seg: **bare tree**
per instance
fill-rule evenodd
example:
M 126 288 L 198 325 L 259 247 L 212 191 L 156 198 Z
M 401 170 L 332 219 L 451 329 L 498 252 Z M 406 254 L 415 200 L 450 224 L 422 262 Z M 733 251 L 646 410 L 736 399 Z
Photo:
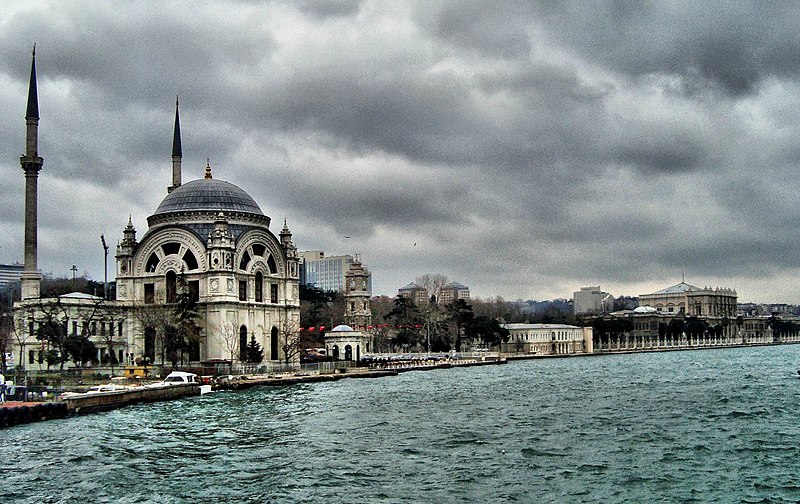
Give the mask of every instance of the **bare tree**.
M 125 320 L 124 311 L 119 310 L 107 312 L 108 321 L 101 321 L 101 324 L 106 324 L 105 329 L 101 329 L 100 338 L 102 342 L 108 350 L 108 362 L 111 368 L 111 374 L 113 377 L 115 364 L 124 365 L 124 357 L 120 361 L 115 353 L 115 348 L 124 338 L 122 334 L 122 327 Z
M 435 296 L 436 300 L 440 298 L 442 289 L 448 282 L 447 276 L 440 274 L 436 274 L 426 273 L 416 278 L 414 282 L 426 289 L 428 297 Z
M 224 322 L 215 326 L 215 338 L 226 351 L 230 358 L 230 365 L 231 370 L 234 360 L 240 360 L 241 353 L 239 327 L 235 322 Z
M 137 326 L 142 332 L 141 336 L 144 346 L 138 349 L 142 359 L 149 357 L 151 360 L 151 364 L 155 364 L 156 351 L 160 352 L 161 361 L 162 365 L 166 359 L 166 340 L 169 328 L 172 322 L 172 313 L 169 306 L 154 304 L 140 304 L 134 306 L 131 312 L 132 317 L 136 320 Z M 146 355 L 147 339 L 147 331 L 153 331 L 154 336 L 153 347 L 153 355 Z
M 305 346 L 307 338 L 301 338 L 299 328 L 299 320 L 293 317 L 289 318 L 284 316 L 278 326 L 279 345 L 284 355 L 284 360 L 287 366 L 296 358 L 299 359 L 300 354 Z

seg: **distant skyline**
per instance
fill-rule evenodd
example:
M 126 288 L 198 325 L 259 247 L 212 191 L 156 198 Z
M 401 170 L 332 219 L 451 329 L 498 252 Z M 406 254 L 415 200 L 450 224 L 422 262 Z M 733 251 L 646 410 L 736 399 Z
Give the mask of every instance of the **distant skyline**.
M 439 273 L 470 287 L 472 296 L 532 299 L 568 298 L 581 287 L 597 285 L 610 294 L 636 296 L 679 283 L 737 289 L 740 302 L 800 303 L 800 200 L 798 196 L 800 149 L 800 5 L 793 2 L 439 2 L 348 0 L 183 2 L 3 2 L 0 12 L 0 216 L 0 263 L 22 262 L 24 117 L 32 46 L 36 42 L 40 108 L 39 267 L 45 273 L 71 278 L 71 266 L 99 281 L 103 279 L 102 233 L 109 240 L 109 279 L 115 271 L 114 250 L 130 215 L 140 237 L 171 182 L 171 147 L 175 97 L 180 95 L 184 182 L 201 177 L 208 157 L 215 177 L 242 186 L 271 218 L 276 235 L 286 218 L 299 250 L 324 250 L 327 255 L 358 254 L 373 273 L 373 293 L 390 295 L 423 273 Z

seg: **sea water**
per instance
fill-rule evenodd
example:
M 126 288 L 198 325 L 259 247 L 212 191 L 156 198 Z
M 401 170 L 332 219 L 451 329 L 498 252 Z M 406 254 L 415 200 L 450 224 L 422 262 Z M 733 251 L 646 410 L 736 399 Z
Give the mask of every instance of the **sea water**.
M 0 429 L 0 503 L 108 502 L 203 503 L 321 502 L 325 503 L 484 502 L 705 502 L 800 502 L 800 381 L 796 371 L 800 363 L 800 345 L 545 359 L 513 362 L 506 365 L 406 373 L 398 376 L 217 393 L 172 402 L 137 405 L 109 412 Z

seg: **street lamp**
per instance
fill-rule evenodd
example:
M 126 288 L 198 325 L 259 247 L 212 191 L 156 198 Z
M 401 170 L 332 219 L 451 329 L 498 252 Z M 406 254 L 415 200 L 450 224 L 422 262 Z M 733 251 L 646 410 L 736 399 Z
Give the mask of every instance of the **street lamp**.
M 73 290 L 75 289 L 75 285 L 77 268 L 76 265 L 72 265 L 71 269 L 73 276 L 72 282 L 72 286 Z
M 107 285 L 108 281 L 108 265 L 107 263 L 109 247 L 107 245 L 103 234 L 101 234 L 101 241 L 104 251 L 104 300 L 108 300 L 108 289 Z

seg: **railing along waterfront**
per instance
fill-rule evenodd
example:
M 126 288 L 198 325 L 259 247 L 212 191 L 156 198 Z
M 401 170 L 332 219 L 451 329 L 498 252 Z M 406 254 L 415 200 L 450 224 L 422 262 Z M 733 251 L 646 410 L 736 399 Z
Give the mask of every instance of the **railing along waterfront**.
M 594 353 L 664 350 L 685 350 L 707 348 L 716 348 L 758 345 L 765 345 L 789 343 L 800 343 L 800 333 L 783 333 L 774 335 L 770 332 L 744 332 L 730 336 L 713 336 L 705 335 L 696 337 L 685 335 L 674 337 L 645 336 L 639 335 L 634 336 L 624 335 L 605 339 L 596 338 L 594 345 Z

